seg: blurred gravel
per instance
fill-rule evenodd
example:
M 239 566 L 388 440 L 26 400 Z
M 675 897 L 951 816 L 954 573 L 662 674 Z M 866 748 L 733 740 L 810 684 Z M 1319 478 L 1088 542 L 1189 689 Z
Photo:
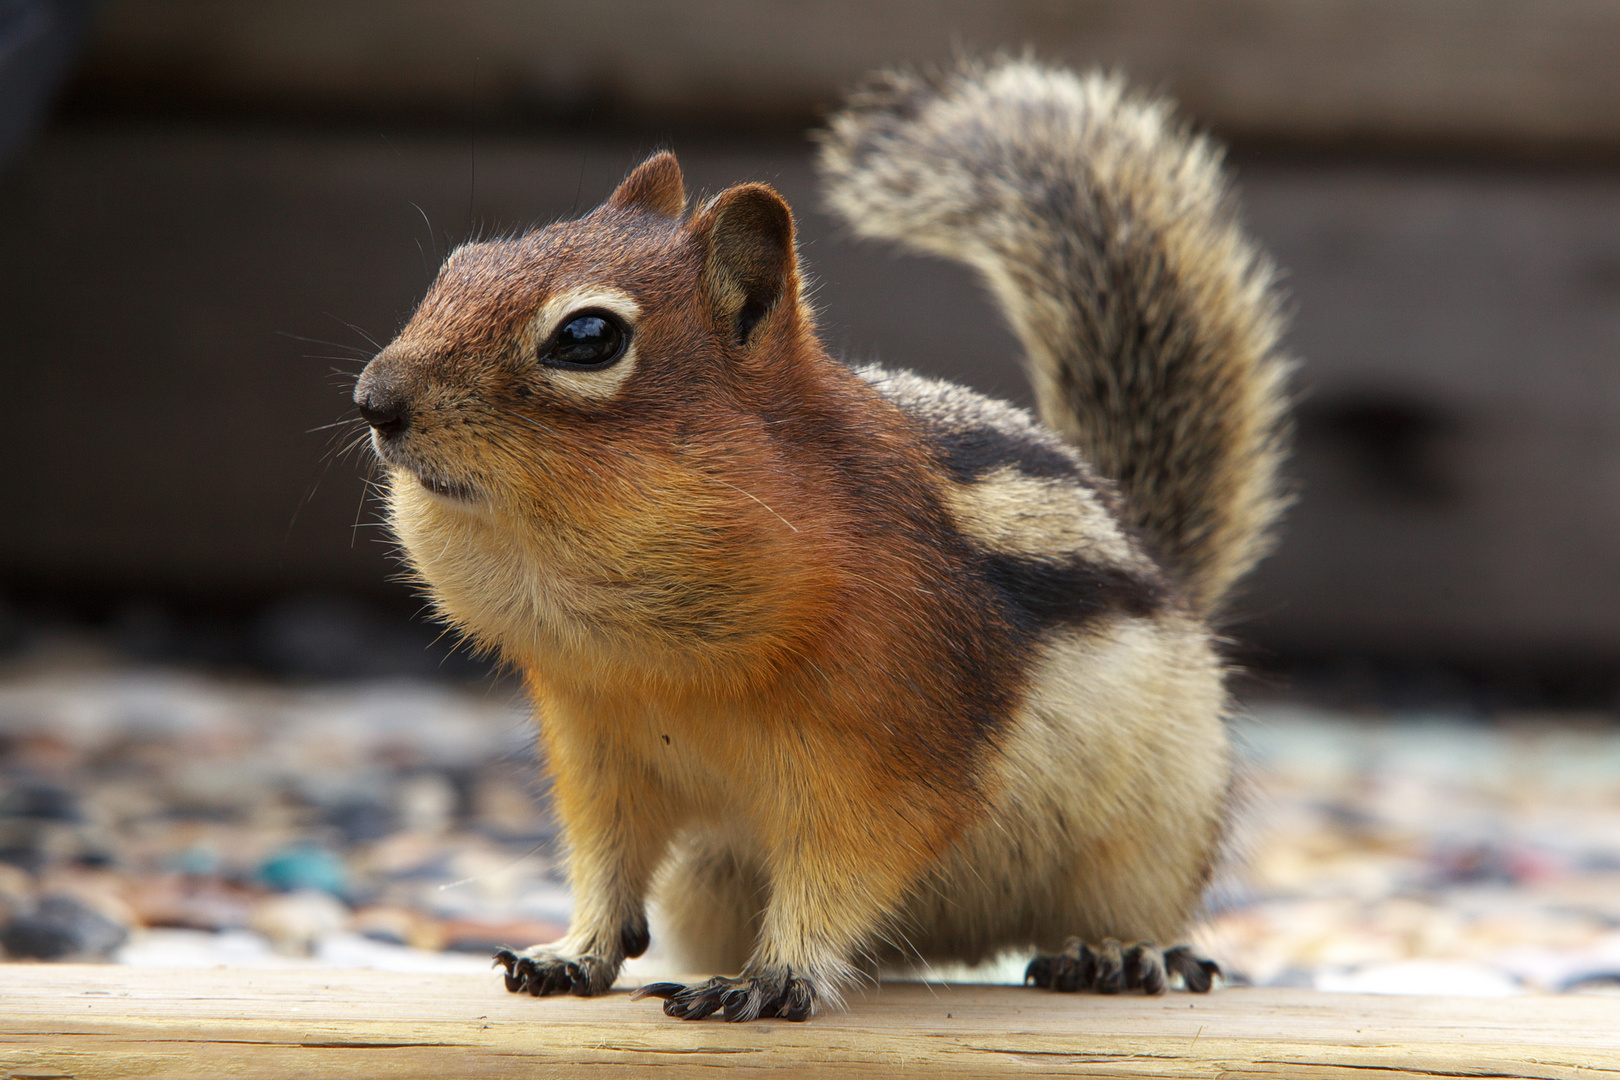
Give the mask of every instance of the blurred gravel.
M 572 904 L 556 870 L 556 829 L 546 810 L 527 709 L 503 690 L 481 694 L 441 683 L 399 679 L 298 688 L 163 670 L 44 668 L 0 679 L 0 945 L 13 960 L 106 958 L 144 964 L 261 963 L 308 958 L 325 963 L 441 968 L 447 952 L 482 970 L 492 948 L 553 939 L 565 929 Z
M 490 950 L 560 937 L 570 912 L 526 706 L 506 689 L 482 691 L 409 678 L 296 685 L 206 676 L 170 669 L 36 664 L 0 674 L 0 947 L 11 960 L 97 959 L 165 966 L 362 966 L 404 971 L 486 971 Z M 1511 716 L 1487 724 L 1439 716 L 1359 716 L 1268 706 L 1238 725 L 1246 764 L 1231 841 L 1233 857 L 1212 888 L 1209 913 L 1193 938 L 1238 981 L 1349 991 L 1478 995 L 1620 989 L 1620 730 L 1609 717 Z M 1017 980 L 1023 957 L 971 971 L 931 972 L 932 977 Z M 657 971 L 656 951 L 634 969 Z
M 1610 716 L 1512 715 L 1488 723 L 1434 715 L 1356 716 L 1273 706 L 1260 711 L 1238 729 L 1247 764 L 1232 844 L 1235 857 L 1211 890 L 1211 915 L 1195 939 L 1249 982 L 1344 991 L 1496 995 L 1523 991 L 1620 991 L 1620 728 Z

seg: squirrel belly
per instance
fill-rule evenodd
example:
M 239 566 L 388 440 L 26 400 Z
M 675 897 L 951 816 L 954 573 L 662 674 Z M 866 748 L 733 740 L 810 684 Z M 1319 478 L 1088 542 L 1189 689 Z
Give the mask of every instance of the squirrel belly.
M 854 369 L 827 356 L 802 293 L 791 211 L 768 186 L 734 186 L 690 212 L 675 157 L 656 154 L 586 217 L 453 252 L 402 333 L 369 364 L 355 392 L 388 477 L 388 515 L 406 561 L 445 620 L 522 672 L 536 707 L 577 910 L 564 940 L 499 954 L 510 990 L 599 994 L 648 943 L 647 901 L 659 900 L 676 953 L 711 982 L 646 986 L 673 1016 L 805 1019 L 873 964 L 983 959 L 1013 948 L 1051 952 L 1035 979 L 1061 988 L 1208 984 L 1208 971 L 1171 944 L 1195 911 L 1220 838 L 1230 772 L 1223 673 L 1210 628 L 1223 594 L 1262 553 L 1277 513 L 1283 379 L 1269 271 L 1233 226 L 1214 151 L 1114 84 L 1016 63 L 963 70 L 936 84 L 887 75 L 830 122 L 822 154 L 831 203 L 860 231 L 964 258 L 982 272 L 1025 344 L 1043 420 L 959 387 L 881 368 Z

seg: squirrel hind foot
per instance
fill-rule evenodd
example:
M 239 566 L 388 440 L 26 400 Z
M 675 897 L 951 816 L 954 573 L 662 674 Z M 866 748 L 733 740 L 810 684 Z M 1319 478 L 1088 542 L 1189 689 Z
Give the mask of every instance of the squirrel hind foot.
M 1090 991 L 1107 995 L 1135 989 L 1151 995 L 1163 994 L 1176 979 L 1188 992 L 1207 993 L 1221 974 L 1219 966 L 1212 961 L 1199 957 L 1184 945 L 1162 951 L 1152 942 L 1144 941 L 1123 945 L 1116 939 L 1106 939 L 1095 946 L 1078 938 L 1071 938 L 1060 953 L 1038 954 L 1025 969 L 1024 984 L 1061 992 Z
M 633 1001 L 652 996 L 664 1000 L 665 1015 L 684 1020 L 703 1020 L 718 1011 L 725 1021 L 736 1022 L 775 1017 L 797 1022 L 807 1020 L 813 1011 L 816 994 L 811 983 L 787 967 L 752 976 L 746 975 L 737 978 L 719 977 L 691 986 L 673 982 L 647 984 L 632 993 Z

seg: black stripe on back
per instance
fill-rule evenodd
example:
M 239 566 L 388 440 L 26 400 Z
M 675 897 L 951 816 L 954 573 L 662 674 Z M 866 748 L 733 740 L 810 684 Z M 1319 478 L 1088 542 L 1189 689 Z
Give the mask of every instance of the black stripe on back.
M 1037 634 L 1053 627 L 1080 625 L 1115 611 L 1143 618 L 1154 613 L 1169 601 L 1169 591 L 1161 581 L 1115 566 L 1101 565 L 1077 556 L 1051 558 L 983 551 L 978 553 L 980 571 L 1005 606 L 1011 622 L 1021 631 Z
M 1089 479 L 1069 454 L 1042 441 L 1025 434 L 991 426 L 954 429 L 930 426 L 929 433 L 939 452 L 941 462 L 957 482 L 967 483 L 987 473 L 1010 465 L 1026 476 L 1041 478 L 1068 478 L 1083 482 Z

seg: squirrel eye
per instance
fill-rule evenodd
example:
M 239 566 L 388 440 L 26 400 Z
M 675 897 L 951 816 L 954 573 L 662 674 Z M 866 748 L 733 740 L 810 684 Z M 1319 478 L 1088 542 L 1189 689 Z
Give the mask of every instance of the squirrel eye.
M 627 335 L 619 321 L 606 313 L 579 313 L 569 318 L 555 333 L 540 357 L 542 362 L 551 365 L 581 368 L 599 368 L 608 366 L 620 358 L 624 350 Z

